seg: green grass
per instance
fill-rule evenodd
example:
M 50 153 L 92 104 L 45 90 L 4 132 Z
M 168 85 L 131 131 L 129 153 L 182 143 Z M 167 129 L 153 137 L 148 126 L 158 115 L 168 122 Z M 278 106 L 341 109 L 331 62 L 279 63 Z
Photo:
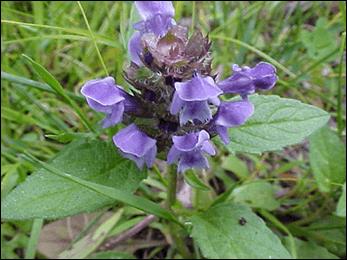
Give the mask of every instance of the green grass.
M 102 131 L 97 123 L 104 116 L 92 111 L 79 93 L 80 87 L 88 80 L 109 75 L 116 79 L 117 84 L 129 88 L 121 73 L 130 64 L 127 52 L 127 42 L 133 31 L 128 24 L 137 19 L 131 12 L 131 2 L 84 1 L 80 2 L 60 1 L 1 1 L 1 155 L 2 176 L 1 195 L 5 196 L 35 170 L 33 166 L 20 157 L 26 151 L 43 161 L 50 160 L 67 145 L 45 136 L 69 132 L 80 133 L 95 132 L 108 141 L 118 128 Z M 175 19 L 179 24 L 190 26 L 190 32 L 197 27 L 213 41 L 211 52 L 213 59 L 213 74 L 218 73 L 222 80 L 231 74 L 232 64 L 253 66 L 260 61 L 269 62 L 277 68 L 278 81 L 275 87 L 261 94 L 268 95 L 272 94 L 293 99 L 319 107 L 332 115 L 329 125 L 345 142 L 346 132 L 346 58 L 345 54 L 346 6 L 344 2 L 312 1 L 305 2 L 265 1 L 237 2 L 173 1 L 176 10 Z M 289 183 L 285 178 L 298 178 L 297 183 L 281 201 L 290 205 L 287 210 L 305 218 L 313 214 L 317 218 L 332 214 L 341 191 L 337 186 L 333 194 L 317 194 L 312 200 L 310 192 L 317 190 L 317 184 L 302 181 L 312 176 L 312 170 L 307 162 L 308 154 L 304 144 L 275 153 L 268 153 L 262 156 L 254 155 L 245 155 L 241 158 L 253 167 L 251 177 L 273 178 L 272 172 L 287 173 L 283 181 Z M 2 221 L 2 258 L 34 258 L 36 245 L 35 236 L 41 227 L 39 221 Z M 228 157 L 220 146 L 220 156 L 213 159 L 215 163 L 212 169 L 226 188 L 235 184 L 220 165 Z M 270 224 L 292 235 L 297 235 L 299 224 L 279 225 L 272 217 L 287 214 L 275 211 L 263 216 Z M 147 183 L 138 192 L 148 198 L 159 197 L 148 188 L 154 187 Z M 149 172 L 153 180 L 164 184 L 158 168 Z M 329 247 L 327 240 L 316 240 L 341 257 L 345 256 L 345 251 L 340 254 Z M 164 233 L 168 230 L 158 222 L 156 227 Z M 205 181 L 210 181 L 213 177 L 209 171 Z M 307 223 L 314 218 L 309 218 L 306 223 L 303 219 L 300 224 Z M 128 217 L 137 214 L 129 212 Z M 36 251 L 36 257 L 43 257 Z M 30 230 L 35 235 L 30 237 Z

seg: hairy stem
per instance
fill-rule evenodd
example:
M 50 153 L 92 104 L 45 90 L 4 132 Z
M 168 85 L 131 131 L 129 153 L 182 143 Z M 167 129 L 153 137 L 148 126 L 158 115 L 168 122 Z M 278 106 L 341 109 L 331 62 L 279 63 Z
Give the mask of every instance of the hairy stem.
M 167 169 L 167 185 L 168 183 L 167 190 L 167 195 L 166 206 L 168 210 L 172 212 L 171 206 L 175 203 L 176 197 L 177 182 L 177 178 L 176 167 L 173 165 L 169 165 Z
M 172 205 L 175 203 L 176 199 L 177 178 L 177 174 L 175 165 L 169 165 L 167 169 L 167 181 L 168 185 L 167 188 L 167 193 L 166 208 L 172 213 L 174 213 L 172 209 Z M 190 253 L 184 240 L 184 237 L 178 232 L 182 229 L 175 223 L 171 222 L 169 224 L 170 231 L 173 241 L 174 241 L 178 251 L 185 259 L 191 259 L 192 257 Z

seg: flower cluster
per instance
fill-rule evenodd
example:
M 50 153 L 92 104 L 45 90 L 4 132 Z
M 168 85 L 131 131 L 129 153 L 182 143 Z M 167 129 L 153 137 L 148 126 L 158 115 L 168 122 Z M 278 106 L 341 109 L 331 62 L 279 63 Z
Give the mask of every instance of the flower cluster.
M 106 118 L 99 122 L 105 129 L 121 122 L 128 125 L 113 136 L 113 141 L 122 156 L 135 162 L 140 169 L 146 163 L 147 167 L 152 167 L 155 158 L 167 159 L 168 164 L 178 163 L 177 171 L 182 172 L 191 168 L 201 169 L 210 166 L 204 154 L 215 155 L 215 151 L 209 139 L 218 134 L 225 145 L 229 144 L 228 128 L 240 126 L 254 113 L 254 105 L 249 102 L 247 96 L 254 93 L 256 88 L 266 90 L 274 86 L 277 79 L 276 70 L 273 66 L 265 62 L 260 62 L 252 69 L 246 66 L 241 68 L 235 63 L 233 67 L 234 74 L 219 83 L 215 83 L 215 76 L 211 75 L 211 58 L 209 50 L 212 43 L 197 30 L 188 40 L 188 29 L 176 24 L 174 18 L 175 11 L 171 2 L 151 1 L 140 2 L 134 1 L 142 20 L 132 26 L 136 31 L 129 41 L 128 49 L 132 60 L 124 75 L 125 80 L 139 91 L 131 95 L 124 91 L 121 86 L 116 85 L 113 77 L 90 80 L 81 88 L 81 92 L 86 98 L 88 103 L 92 109 L 106 114 Z M 242 100 L 231 102 L 220 101 L 219 96 L 228 93 L 237 93 L 241 95 Z

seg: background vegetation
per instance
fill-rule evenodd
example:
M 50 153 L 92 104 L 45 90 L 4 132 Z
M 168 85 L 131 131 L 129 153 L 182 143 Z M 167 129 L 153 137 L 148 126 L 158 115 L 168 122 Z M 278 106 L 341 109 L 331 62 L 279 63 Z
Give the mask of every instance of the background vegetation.
M 218 156 L 209 158 L 212 166 L 202 177 L 205 183 L 213 187 L 213 191 L 195 191 L 193 205 L 197 209 L 202 209 L 218 195 L 228 190 L 236 183 L 259 178 L 271 180 L 272 187 L 275 191 L 276 198 L 263 197 L 249 202 L 263 188 L 254 186 L 246 191 L 244 196 L 234 199 L 251 206 L 280 238 L 289 234 L 295 237 L 298 257 L 317 258 L 342 258 L 346 256 L 345 203 L 340 198 L 345 189 L 345 173 L 346 101 L 346 58 L 345 53 L 346 9 L 345 2 L 327 1 L 290 1 L 210 2 L 173 1 L 176 12 L 174 19 L 181 25 L 199 29 L 212 40 L 213 71 L 221 80 L 231 74 L 231 66 L 235 63 L 252 67 L 260 61 L 269 62 L 277 68 L 279 79 L 275 87 L 261 95 L 279 95 L 319 107 L 332 115 L 328 126 L 312 137 L 295 146 L 285 148 L 281 151 L 256 155 L 252 154 L 232 155 L 223 147 L 217 147 Z M 69 103 L 58 97 L 50 87 L 43 83 L 23 54 L 40 64 L 50 72 L 76 102 L 81 112 L 93 127 L 104 116 L 91 110 L 79 92 L 80 87 L 88 80 L 106 76 L 105 68 L 116 80 L 117 84 L 128 87 L 121 73 L 128 65 L 127 42 L 133 31 L 128 25 L 138 18 L 131 2 L 112 2 L 94 1 L 80 2 L 87 19 L 76 1 L 1 1 L 1 139 L 1 194 L 2 200 L 15 187 L 34 171 L 35 167 L 21 158 L 21 154 L 26 150 L 40 160 L 47 161 L 64 148 L 72 139 L 87 138 L 90 131 Z M 54 223 L 58 231 L 53 232 L 48 220 L 44 222 L 47 231 L 39 241 L 39 251 L 35 251 L 35 226 L 32 221 L 1 221 L 1 258 L 45 258 L 61 252 L 84 227 L 83 221 L 87 216 L 77 216 Z M 112 249 L 130 254 L 138 258 L 168 258 L 177 256 L 173 247 L 166 242 L 167 230 L 165 223 L 155 220 L 135 236 L 129 238 L 126 244 L 120 242 L 110 249 L 105 244 L 98 250 Z M 149 178 L 142 182 L 137 194 L 159 202 L 166 188 L 155 171 L 161 170 L 162 162 L 157 161 L 157 166 L 148 172 Z M 139 212 L 129 207 L 125 207 L 121 223 L 110 233 L 107 241 L 112 244 L 112 236 L 130 228 L 143 219 Z M 323 159 L 335 167 L 328 169 L 334 183 L 328 187 L 322 184 L 318 172 L 322 168 L 319 164 Z M 108 142 L 119 126 L 103 131 L 99 138 Z M 57 140 L 53 135 L 65 132 L 77 133 Z M 49 232 L 56 234 L 49 244 L 41 245 L 48 237 Z M 288 240 L 283 239 L 284 245 L 289 245 Z M 96 41 L 102 61 L 95 46 Z

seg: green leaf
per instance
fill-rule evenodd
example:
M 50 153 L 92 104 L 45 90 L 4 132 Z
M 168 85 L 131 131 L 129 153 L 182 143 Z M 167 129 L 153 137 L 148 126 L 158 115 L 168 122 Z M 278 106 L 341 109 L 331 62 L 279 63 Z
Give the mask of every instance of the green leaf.
M 232 127 L 228 129 L 230 140 L 230 144 L 227 145 L 228 150 L 233 153 L 239 152 L 244 153 L 255 153 L 260 154 L 264 152 L 280 150 L 284 147 L 302 142 L 304 138 L 310 135 L 329 120 L 329 114 L 320 108 L 302 103 L 298 100 L 288 99 L 273 95 L 267 96 L 260 96 L 256 94 L 249 96 L 249 101 L 253 103 L 255 108 L 254 114 L 240 127 Z M 240 99 L 238 97 L 232 100 Z
M 8 196 L 4 198 L 1 204 L 1 217 L 5 219 L 14 219 L 18 220 L 36 218 L 45 218 L 54 219 L 74 215 L 85 211 L 92 212 L 105 206 L 115 204 L 115 200 L 100 194 L 78 184 L 55 175 L 44 169 L 40 169 L 31 175 L 22 183 L 13 190 Z M 146 174 L 139 171 L 134 163 L 121 157 L 113 143 L 106 143 L 95 140 L 88 143 L 81 144 L 71 148 L 67 152 L 63 149 L 50 164 L 58 169 L 67 173 L 85 180 L 115 188 L 121 191 L 129 193 L 135 191 L 142 179 L 146 178 Z
M 241 179 L 245 179 L 249 177 L 250 175 L 249 171 L 246 164 L 241 160 L 237 157 L 232 155 L 228 155 L 223 162 L 221 167 L 234 173 L 237 177 Z
M 314 239 L 318 241 L 332 253 L 337 255 L 341 258 L 346 255 L 346 218 L 339 217 L 330 215 L 322 219 L 316 221 L 311 224 L 307 229 L 311 235 L 311 239 Z M 299 232 L 297 235 L 300 236 Z
M 335 132 L 334 132 L 327 126 L 320 129 L 316 132 L 310 137 L 310 155 L 309 153 L 310 162 L 315 179 L 319 181 L 318 184 L 319 189 L 323 192 L 328 192 L 331 190 L 331 186 L 330 182 L 343 183 L 346 181 L 346 149 Z
M 297 250 L 297 258 L 300 259 L 338 259 L 340 258 L 335 255 L 331 254 L 327 249 L 319 245 L 312 241 L 307 242 L 301 240 L 297 238 L 294 238 L 295 243 Z M 290 251 L 290 241 L 289 237 L 284 237 L 283 242 L 284 246 Z
M 81 133 L 67 132 L 69 133 L 64 133 L 57 135 L 45 135 L 45 137 L 55 140 L 59 141 L 57 142 L 66 143 L 72 141 L 73 139 L 84 138 L 94 138 L 97 136 L 93 133 Z
M 70 100 L 66 93 L 64 91 L 62 87 L 58 81 L 43 67 L 39 64 L 34 61 L 29 57 L 27 55 L 23 54 L 23 56 L 32 66 L 40 77 L 50 86 L 55 90 L 57 94 L 58 94 L 67 100 Z
M 275 198 L 275 192 L 274 188 L 270 183 L 266 182 L 256 182 L 254 183 L 245 184 L 240 187 L 234 189 L 231 195 L 233 197 L 233 201 L 245 204 L 251 207 L 262 208 L 268 210 L 273 210 L 279 208 L 280 204 Z
M 306 47 L 309 58 L 315 60 L 319 60 L 323 58 L 327 55 L 333 50 L 337 48 L 334 38 L 334 33 L 330 32 L 326 27 L 329 22 L 327 19 L 321 17 L 317 20 L 316 24 L 316 28 L 312 31 L 304 30 L 300 31 L 300 38 L 305 47 Z M 327 62 L 330 62 L 336 59 L 339 53 L 335 53 L 334 55 L 326 59 Z
M 264 221 L 250 210 L 247 206 L 241 205 L 234 202 L 216 205 L 203 214 L 194 215 L 192 219 L 193 227 L 191 236 L 195 239 L 203 254 L 206 258 L 213 259 L 252 258 L 274 259 L 275 258 L 291 258 L 291 256 L 281 243 L 278 237 L 266 226 Z M 241 218 L 245 219 L 246 223 L 242 226 Z
M 194 170 L 188 170 L 183 173 L 183 176 L 186 182 L 192 187 L 197 189 L 206 190 L 211 190 L 211 188 L 205 184 L 199 179 L 193 171 Z
M 343 217 L 347 218 L 346 217 L 346 181 L 343 186 L 343 192 L 338 202 L 336 210 L 336 215 Z

